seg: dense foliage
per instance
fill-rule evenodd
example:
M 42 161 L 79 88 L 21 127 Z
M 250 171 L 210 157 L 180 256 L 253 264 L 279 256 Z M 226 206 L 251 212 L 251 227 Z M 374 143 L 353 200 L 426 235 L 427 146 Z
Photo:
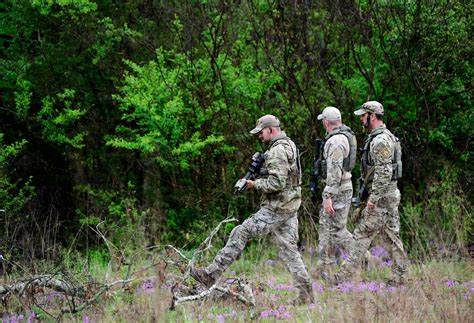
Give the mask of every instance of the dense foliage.
M 122 250 L 163 242 L 194 246 L 213 224 L 230 215 L 243 219 L 255 209 L 259 198 L 253 194 L 237 197 L 232 194 L 233 183 L 244 173 L 252 153 L 263 148 L 248 132 L 262 114 L 273 113 L 281 119 L 287 132 L 301 148 L 305 176 L 304 203 L 300 213 L 304 241 L 318 239 L 314 223 L 318 211 L 309 201 L 307 188 L 314 139 L 325 134 L 315 117 L 327 104 L 340 107 L 345 122 L 359 133 L 359 143 L 365 135 L 352 111 L 369 98 L 383 103 L 387 111 L 386 124 L 401 138 L 403 145 L 404 179 L 399 183 L 402 190 L 402 233 L 411 253 L 423 253 L 455 247 L 464 248 L 472 243 L 473 153 L 473 47 L 472 1 L 385 0 L 381 1 L 209 1 L 7 0 L 0 4 L 1 77 L 0 120 L 0 253 L 7 256 L 56 257 L 62 248 L 100 248 L 102 241 L 90 228 L 98 228 Z

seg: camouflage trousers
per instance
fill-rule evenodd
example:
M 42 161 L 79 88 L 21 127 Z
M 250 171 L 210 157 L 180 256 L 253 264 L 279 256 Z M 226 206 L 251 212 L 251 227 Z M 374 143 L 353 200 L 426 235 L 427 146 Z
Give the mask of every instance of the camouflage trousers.
M 389 251 L 394 262 L 392 281 L 402 282 L 407 269 L 407 257 L 399 234 L 400 226 L 400 220 L 398 210 L 398 206 L 400 202 L 400 193 L 398 189 L 387 193 L 384 197 L 379 200 L 375 209 L 369 209 L 366 207 L 362 212 L 362 216 L 361 220 L 356 227 L 353 233 L 354 240 L 349 251 L 349 257 L 342 265 L 340 271 L 336 274 L 336 278 L 340 281 L 348 280 L 352 276 L 365 255 L 373 239 L 380 233 L 382 238 L 391 247 Z
M 262 208 L 254 214 L 240 225 L 236 226 L 232 231 L 225 247 L 218 252 L 213 261 L 205 270 L 210 275 L 216 279 L 240 256 L 247 242 L 254 238 L 272 233 L 276 244 L 279 250 L 279 257 L 291 274 L 296 283 L 295 287 L 302 290 L 311 286 L 310 277 L 302 260 L 302 258 L 297 249 L 298 233 L 298 222 L 297 213 L 283 214 L 277 214 L 265 208 Z
M 348 252 L 351 244 L 353 240 L 352 235 L 346 228 L 348 216 L 350 209 L 353 190 L 349 189 L 341 192 L 332 198 L 335 214 L 331 215 L 325 212 L 322 206 L 320 210 L 319 223 L 319 231 L 318 254 L 317 267 L 319 272 L 327 271 L 336 263 L 336 257 L 341 256 L 343 251 Z

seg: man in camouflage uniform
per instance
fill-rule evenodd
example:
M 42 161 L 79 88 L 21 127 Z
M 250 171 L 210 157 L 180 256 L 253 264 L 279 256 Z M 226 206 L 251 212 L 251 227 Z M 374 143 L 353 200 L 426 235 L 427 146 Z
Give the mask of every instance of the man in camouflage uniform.
M 323 152 L 321 166 L 321 173 L 325 185 L 322 195 L 323 204 L 320 210 L 319 223 L 319 237 L 317 271 L 324 277 L 334 264 L 336 256 L 341 255 L 342 251 L 348 252 L 352 240 L 352 235 L 346 228 L 348 216 L 350 210 L 353 191 L 351 179 L 351 171 L 355 163 L 357 144 L 355 136 L 351 129 L 341 122 L 341 113 L 336 107 L 326 107 L 318 117 L 318 120 L 322 120 L 323 125 L 327 132 Z
M 390 243 L 392 257 L 394 261 L 392 276 L 389 283 L 395 285 L 403 283 L 407 265 L 406 264 L 407 259 L 399 233 L 400 221 L 398 210 L 401 195 L 397 187 L 397 181 L 401 176 L 401 151 L 398 139 L 388 130 L 383 122 L 384 108 L 378 101 L 368 101 L 362 105 L 360 109 L 353 113 L 359 115 L 364 127 L 369 130 L 370 134 L 365 143 L 362 158 L 361 173 L 368 191 L 368 197 L 366 206 L 362 211 L 362 217 L 353 233 L 354 241 L 350 249 L 349 256 L 335 275 L 336 282 L 345 281 L 350 279 L 366 252 L 375 236 L 379 234 Z
M 265 115 L 258 120 L 255 128 L 250 131 L 251 134 L 258 134 L 259 138 L 268 148 L 264 155 L 264 162 L 260 171 L 260 177 L 254 181 L 246 179 L 247 189 L 253 189 L 262 192 L 260 209 L 240 225 L 236 226 L 232 231 L 225 247 L 219 251 L 210 265 L 204 269 L 195 269 L 191 271 L 191 276 L 208 287 L 212 286 L 221 274 L 239 257 L 248 241 L 262 235 L 272 233 L 279 250 L 279 257 L 293 277 L 296 287 L 300 292 L 295 304 L 314 303 L 314 298 L 310 278 L 297 248 L 298 234 L 298 223 L 297 212 L 301 204 L 301 174 L 298 149 L 294 143 L 280 128 L 280 121 L 274 115 Z

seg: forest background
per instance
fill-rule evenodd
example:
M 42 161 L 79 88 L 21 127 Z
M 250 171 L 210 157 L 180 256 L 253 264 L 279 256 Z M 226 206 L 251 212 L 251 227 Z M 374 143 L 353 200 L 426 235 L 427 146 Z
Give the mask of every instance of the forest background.
M 344 122 L 356 131 L 360 145 L 366 135 L 353 111 L 366 100 L 378 100 L 385 106 L 387 126 L 402 140 L 404 176 L 399 185 L 402 192 L 401 233 L 410 257 L 466 256 L 473 244 L 473 101 L 473 2 L 412 0 L 350 1 L 171 1 L 7 0 L 0 3 L 0 72 L 0 255 L 27 264 L 38 259 L 60 261 L 66 251 L 107 258 L 109 253 L 103 239 L 93 230 L 98 224 L 107 239 L 127 256 L 139 249 L 165 243 L 191 249 L 200 243 L 217 223 L 230 215 L 244 221 L 258 206 L 257 194 L 233 195 L 233 184 L 245 173 L 254 152 L 264 149 L 257 139 L 248 133 L 260 116 L 269 113 L 279 116 L 285 130 L 300 148 L 303 168 L 303 204 L 299 212 L 301 244 L 316 245 L 318 207 L 310 204 L 309 183 L 314 140 L 325 135 L 323 127 L 315 118 L 325 106 L 332 105 L 341 109 Z

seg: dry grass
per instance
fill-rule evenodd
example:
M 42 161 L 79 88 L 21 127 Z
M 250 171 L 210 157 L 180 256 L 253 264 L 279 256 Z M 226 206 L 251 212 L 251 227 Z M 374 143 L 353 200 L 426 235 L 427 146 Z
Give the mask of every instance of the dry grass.
M 252 310 L 235 299 L 211 300 L 180 304 L 175 311 L 170 311 L 171 292 L 169 286 L 158 280 L 137 284 L 130 288 L 109 294 L 92 307 L 78 314 L 62 316 L 63 321 L 94 322 L 194 322 L 198 321 L 215 322 L 246 322 L 253 319 L 265 321 L 318 322 L 322 321 L 345 322 L 428 322 L 470 322 L 474 316 L 474 263 L 472 259 L 456 262 L 429 262 L 419 265 L 411 265 L 408 282 L 404 286 L 397 288 L 388 288 L 384 283 L 389 271 L 387 268 L 373 268 L 362 274 L 362 281 L 330 288 L 318 280 L 314 280 L 317 303 L 298 307 L 289 305 L 291 300 L 298 294 L 292 287 L 290 276 L 279 262 L 244 257 L 233 265 L 226 273 L 226 277 L 245 276 L 253 285 L 257 306 Z M 305 260 L 313 272 L 314 261 L 306 253 Z M 12 313 L 4 313 L 4 319 L 7 323 L 11 320 Z M 32 307 L 41 318 L 48 319 L 39 309 Z M 54 312 L 52 302 L 49 311 Z

